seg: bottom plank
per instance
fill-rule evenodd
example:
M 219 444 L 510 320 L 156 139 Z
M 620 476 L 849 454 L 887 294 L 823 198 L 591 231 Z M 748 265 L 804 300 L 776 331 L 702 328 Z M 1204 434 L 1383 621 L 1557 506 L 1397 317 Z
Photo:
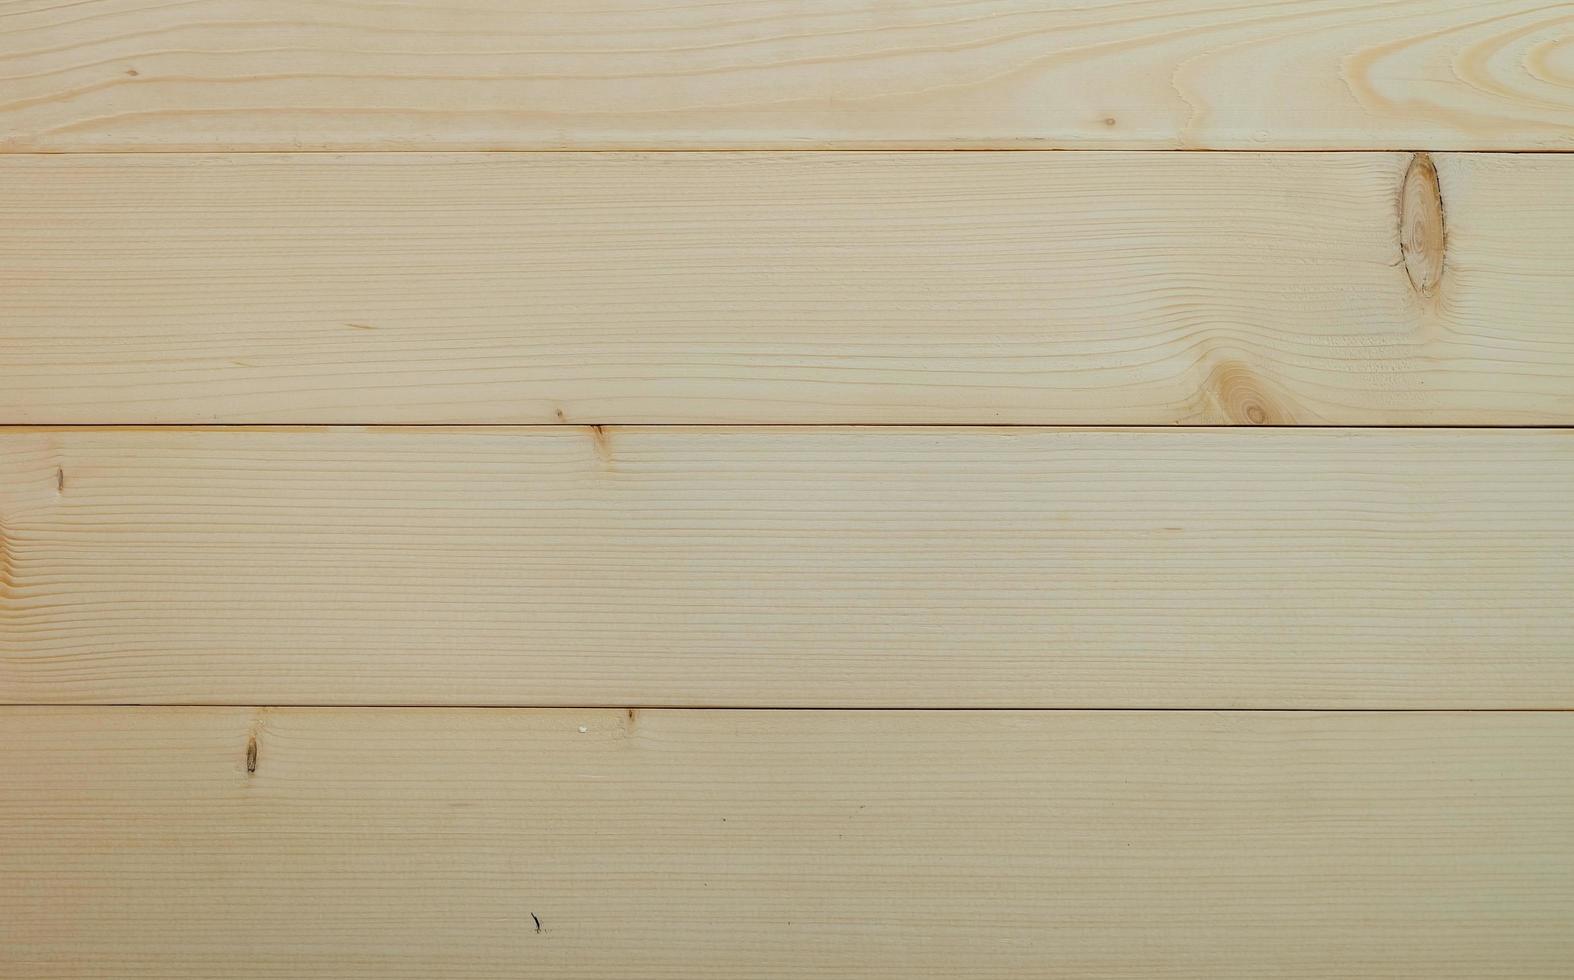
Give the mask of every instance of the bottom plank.
M 126 708 L 16 708 L 0 710 L 0 969 L 5 977 L 505 978 L 880 977 L 1551 977 L 1574 963 L 1574 715 L 1554 713 L 1327 713 Z

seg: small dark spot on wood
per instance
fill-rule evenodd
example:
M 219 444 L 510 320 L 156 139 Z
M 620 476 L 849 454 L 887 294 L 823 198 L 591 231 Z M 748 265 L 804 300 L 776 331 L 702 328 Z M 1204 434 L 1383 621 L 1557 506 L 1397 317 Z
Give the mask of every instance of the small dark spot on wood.
M 1103 119 L 1103 124 L 1108 127 L 1112 127 L 1117 124 L 1117 120 L 1113 117 L 1107 117 Z
M 246 750 L 246 770 L 248 774 L 253 774 L 256 772 L 258 760 L 258 744 L 255 733 L 248 738 Z
M 125 72 L 126 75 L 132 77 L 138 77 L 140 73 L 134 69 L 127 69 Z
M 57 467 L 57 494 L 63 494 L 66 485 L 66 481 L 63 467 Z
M 554 413 L 557 420 L 560 422 L 566 421 L 566 414 L 561 407 L 555 409 Z
M 347 322 L 344 325 L 352 329 L 368 331 L 376 329 L 373 325 L 365 323 Z
M 531 917 L 534 923 L 534 931 L 539 935 L 542 931 L 542 923 L 538 916 L 531 912 Z

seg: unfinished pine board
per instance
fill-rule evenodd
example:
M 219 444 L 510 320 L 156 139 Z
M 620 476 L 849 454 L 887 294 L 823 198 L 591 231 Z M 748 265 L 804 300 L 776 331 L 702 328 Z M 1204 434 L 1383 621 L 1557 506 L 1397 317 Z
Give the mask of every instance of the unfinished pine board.
M 0 420 L 13 423 L 296 422 L 707 422 L 1571 424 L 1574 408 L 1574 155 L 1088 153 L 786 154 L 139 155 L 0 157 Z
M 15 702 L 823 706 L 1574 707 L 1574 430 L 1199 429 L 544 427 L 521 429 L 12 429 L 0 435 L 0 700 Z
M 1574 961 L 1574 716 L 1566 713 L 814 712 L 571 710 L 16 708 L 0 711 L 0 974 L 31 978 L 644 978 L 1317 978 L 1553 978 Z
M 907 0 L 873 3 L 863 0 L 609 0 L 440 0 L 394 5 L 321 0 L 10 0 L 0 21 L 0 149 L 453 149 L 706 147 L 1016 147 L 1569 149 L 1574 146 L 1574 27 L 1567 6 L 1530 0 L 1248 0 L 1225 4 L 1202 0 Z

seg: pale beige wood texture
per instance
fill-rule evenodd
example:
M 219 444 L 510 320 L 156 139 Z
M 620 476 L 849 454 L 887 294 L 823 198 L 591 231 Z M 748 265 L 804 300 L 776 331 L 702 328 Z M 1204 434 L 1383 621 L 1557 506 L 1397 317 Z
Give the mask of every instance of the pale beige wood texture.
M 777 422 L 1533 424 L 1574 421 L 1574 156 L 1348 154 L 989 153 L 915 154 L 140 155 L 0 158 L 0 420 L 16 423 L 277 422 Z
M 0 711 L 0 936 L 0 973 L 17 978 L 615 978 L 1206 978 L 1553 978 L 1574 961 L 1574 715 L 1563 713 L 829 712 L 363 709 L 11 709 Z
M 392 5 L 320 0 L 9 0 L 0 19 L 0 149 L 456 149 L 705 147 L 1018 147 L 1567 149 L 1574 145 L 1574 22 L 1567 5 L 1529 0 L 1244 0 L 1230 4 L 1198 0 L 897 0 L 691 0 L 440 0 Z
M 530 429 L 16 429 L 0 435 L 4 589 L 0 601 L 0 700 L 189 703 L 593 704 L 957 706 L 1574 707 L 1574 430 L 1005 429 L 548 427 Z

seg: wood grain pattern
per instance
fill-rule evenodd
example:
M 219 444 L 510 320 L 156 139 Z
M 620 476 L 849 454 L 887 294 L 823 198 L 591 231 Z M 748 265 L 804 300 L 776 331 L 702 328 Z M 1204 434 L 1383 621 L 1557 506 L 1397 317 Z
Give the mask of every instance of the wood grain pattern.
M 673 3 L 669 0 L 439 0 L 391 5 L 325 0 L 9 0 L 0 19 L 0 149 L 500 149 L 513 148 L 1008 147 L 1569 149 L 1574 146 L 1574 21 L 1566 5 L 1528 0 L 1252 0 L 1223 4 L 1200 0 L 896 0 L 743 0 Z
M 1574 714 L 821 712 L 558 710 L 14 709 L 0 710 L 0 834 L 0 973 L 17 978 L 566 978 L 1198 978 L 1549 978 L 1574 959 Z
M 1574 156 L 1548 155 L 1306 154 L 992 153 L 920 154 L 131 155 L 0 158 L 0 419 L 16 423 L 281 422 L 730 422 L 1571 424 L 1574 413 Z
M 825 706 L 1574 707 L 1574 431 L 1314 430 L 1252 429 L 1156 430 L 570 427 L 525 429 L 15 429 L 0 435 L 0 516 L 4 529 L 0 700 L 27 702 L 805 705 Z
M 1574 65 L 1574 5 L 1511 0 L 0 0 L 0 977 L 22 980 L 609 980 L 1025 980 L 1552 980 L 1574 963 L 1574 161 Z

